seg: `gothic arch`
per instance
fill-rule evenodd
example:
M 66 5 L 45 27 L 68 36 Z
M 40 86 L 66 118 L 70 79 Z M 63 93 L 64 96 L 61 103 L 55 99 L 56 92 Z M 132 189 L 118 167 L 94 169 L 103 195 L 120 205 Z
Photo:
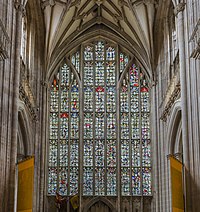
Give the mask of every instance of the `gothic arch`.
M 181 140 L 182 131 L 181 118 L 181 103 L 179 99 L 178 101 L 176 101 L 172 110 L 168 125 L 167 138 L 168 144 L 167 151 L 167 155 L 176 153 L 180 150 Z
M 62 45 L 57 48 L 56 49 L 53 53 L 51 57 L 50 61 L 48 65 L 48 72 L 46 76 L 47 83 L 52 76 L 55 70 L 57 70 L 60 65 L 65 57 L 72 51 L 82 44 L 83 43 L 88 42 L 88 41 L 100 38 L 105 39 L 111 42 L 117 43 L 132 55 L 136 59 L 138 64 L 143 68 L 146 75 L 150 82 L 152 78 L 152 75 L 151 66 L 148 61 L 148 57 L 143 49 L 137 44 L 132 40 L 128 38 L 121 32 L 116 33 L 109 29 L 109 27 L 102 25 L 101 31 L 98 26 L 91 27 L 91 29 L 86 31 L 87 32 L 83 32 L 76 37 L 76 33 L 71 35 L 68 39 L 64 41 Z
M 89 209 L 94 205 L 99 202 L 101 202 L 108 206 L 109 208 L 112 212 L 116 212 L 116 210 L 112 203 L 107 199 L 103 197 L 97 197 L 92 199 L 91 199 L 83 209 L 83 212 L 88 212 Z
M 18 148 L 19 146 L 18 152 L 21 152 L 25 155 L 23 156 L 31 155 L 33 153 L 33 149 L 32 138 L 30 129 L 31 129 L 27 112 L 26 111 L 23 101 L 19 103 L 18 118 Z

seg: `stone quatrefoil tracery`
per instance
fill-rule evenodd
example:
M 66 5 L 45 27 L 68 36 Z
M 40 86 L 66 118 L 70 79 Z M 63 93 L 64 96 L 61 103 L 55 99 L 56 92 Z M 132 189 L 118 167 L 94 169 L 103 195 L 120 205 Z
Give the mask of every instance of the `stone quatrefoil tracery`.
M 149 95 L 148 86 L 144 75 L 138 67 L 134 63 L 127 67 L 130 62 L 129 56 L 122 52 L 117 50 L 119 48 L 115 44 L 111 44 L 103 40 L 100 40 L 89 44 L 82 46 L 83 52 L 78 51 L 70 57 L 71 63 L 74 67 L 73 70 L 67 62 L 61 67 L 55 76 L 51 85 L 50 94 L 50 115 L 49 119 L 50 123 L 48 163 L 48 195 L 55 195 L 56 191 L 65 196 L 77 194 L 81 192 L 84 196 L 117 196 L 120 185 L 122 196 L 142 195 L 147 196 L 152 194 L 151 187 L 151 151 L 149 115 Z M 79 84 L 76 75 L 82 79 Z M 118 91 L 118 84 L 121 85 Z

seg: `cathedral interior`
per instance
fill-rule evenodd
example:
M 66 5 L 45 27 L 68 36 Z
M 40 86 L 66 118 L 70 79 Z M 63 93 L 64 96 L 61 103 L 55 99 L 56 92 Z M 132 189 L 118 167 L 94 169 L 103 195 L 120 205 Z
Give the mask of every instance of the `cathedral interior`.
M 195 0 L 0 0 L 0 158 L 0 212 L 140 212 L 200 212 L 200 206 L 200 116 L 200 0 Z

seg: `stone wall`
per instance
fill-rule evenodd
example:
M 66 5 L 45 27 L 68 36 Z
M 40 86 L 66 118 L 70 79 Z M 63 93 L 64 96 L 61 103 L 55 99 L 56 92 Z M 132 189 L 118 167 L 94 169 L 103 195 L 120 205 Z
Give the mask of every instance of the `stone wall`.
M 157 52 L 159 47 L 161 47 L 155 59 L 155 87 L 153 88 L 154 110 L 153 122 L 157 128 L 153 133 L 153 138 L 158 146 L 154 148 L 156 177 L 155 180 L 155 186 L 156 204 L 155 211 L 171 211 L 171 190 L 169 164 L 167 157 L 168 154 L 173 154 L 181 160 L 183 159 L 185 173 L 184 176 L 185 203 L 187 211 L 199 211 L 200 207 L 198 203 L 199 195 L 198 184 L 199 186 L 199 161 L 200 157 L 199 152 L 200 148 L 199 143 L 199 112 L 200 107 L 199 102 L 199 27 L 199 20 L 200 16 L 197 11 L 200 9 L 200 5 L 198 1 L 188 0 L 190 1 L 167 1 L 159 6 L 161 16 L 157 16 L 154 27 L 164 25 L 160 30 L 155 31 L 155 36 L 159 42 L 154 44 Z M 173 2 L 175 18 L 177 41 L 177 55 L 172 61 L 171 54 L 172 50 L 170 43 L 170 33 L 167 15 Z M 171 68 L 175 69 L 171 78 L 167 74 Z

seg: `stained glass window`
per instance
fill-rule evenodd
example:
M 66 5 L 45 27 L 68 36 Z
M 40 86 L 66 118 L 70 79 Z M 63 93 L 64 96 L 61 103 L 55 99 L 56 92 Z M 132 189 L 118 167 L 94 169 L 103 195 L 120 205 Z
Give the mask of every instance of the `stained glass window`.
M 73 195 L 78 193 L 79 160 L 79 96 L 79 86 L 76 79 L 74 75 L 67 64 L 64 64 L 57 74 L 54 78 L 51 86 L 50 93 L 50 125 L 49 148 L 49 170 L 48 177 L 49 181 L 48 188 L 48 193 L 54 195 L 58 192 L 62 195 Z
M 120 120 L 121 132 L 121 176 L 122 184 L 121 182 L 122 195 L 151 195 L 151 151 L 150 134 L 149 99 L 149 91 L 145 77 L 145 76 L 140 70 L 140 69 L 133 64 L 129 70 L 124 78 L 120 92 L 120 112 L 121 116 Z
M 117 175 L 116 162 L 116 110 L 116 84 L 117 80 L 116 75 L 116 51 L 114 47 L 107 45 L 104 41 L 100 41 L 84 48 L 84 72 L 83 77 L 84 91 L 84 139 L 88 139 L 84 143 L 84 148 L 87 152 L 84 152 L 84 161 L 88 161 L 84 163 L 84 178 L 88 176 L 88 171 L 92 172 L 94 177 L 90 174 L 91 183 L 83 183 L 83 195 L 116 195 L 116 179 Z M 90 185 L 94 183 L 94 188 Z M 105 183 L 107 180 L 107 186 Z M 86 178 L 84 181 L 87 182 Z
M 49 139 L 48 162 L 48 195 L 55 195 L 57 192 L 64 196 L 71 196 L 80 192 L 85 196 L 117 196 L 117 190 L 120 188 L 122 196 L 146 195 L 151 195 L 151 151 L 150 128 L 149 89 L 145 76 L 139 67 L 134 64 L 128 67 L 130 57 L 126 54 L 118 50 L 117 44 L 112 44 L 104 40 L 101 40 L 81 46 L 82 51 L 77 51 L 70 56 L 71 64 L 65 63 L 54 77 L 50 89 Z M 125 78 L 120 81 L 122 73 Z M 80 76 L 80 80 L 76 79 Z M 82 182 L 78 181 L 82 178 Z

